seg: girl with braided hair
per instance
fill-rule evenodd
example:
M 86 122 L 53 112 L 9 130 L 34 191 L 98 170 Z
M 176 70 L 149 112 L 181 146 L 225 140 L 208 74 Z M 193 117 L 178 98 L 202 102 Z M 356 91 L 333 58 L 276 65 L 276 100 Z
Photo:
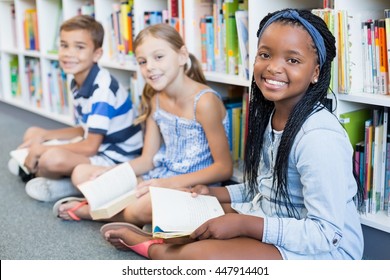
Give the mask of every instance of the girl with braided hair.
M 206 222 L 192 233 L 188 243 L 183 245 L 170 244 L 160 239 L 153 239 L 134 227 L 107 230 L 107 226 L 102 228 L 103 235 L 116 249 L 131 250 L 151 259 L 361 259 L 363 251 L 363 239 L 358 210 L 362 203 L 362 192 L 354 175 L 352 162 L 353 150 L 347 134 L 337 119 L 323 104 L 327 94 L 331 76 L 331 63 L 336 54 L 335 40 L 323 20 L 306 10 L 285 9 L 268 15 L 261 21 L 258 32 L 258 45 L 253 74 L 249 107 L 249 122 L 245 159 L 244 183 L 220 188 L 209 188 L 200 184 L 193 189 L 194 196 L 204 194 L 216 196 L 227 214 Z

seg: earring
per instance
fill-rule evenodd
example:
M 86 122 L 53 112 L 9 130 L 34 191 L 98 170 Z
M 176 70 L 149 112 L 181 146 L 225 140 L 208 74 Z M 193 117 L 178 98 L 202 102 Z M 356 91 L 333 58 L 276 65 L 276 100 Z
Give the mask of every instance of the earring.
M 316 84 L 318 81 L 317 77 L 315 80 L 314 78 L 313 84 Z

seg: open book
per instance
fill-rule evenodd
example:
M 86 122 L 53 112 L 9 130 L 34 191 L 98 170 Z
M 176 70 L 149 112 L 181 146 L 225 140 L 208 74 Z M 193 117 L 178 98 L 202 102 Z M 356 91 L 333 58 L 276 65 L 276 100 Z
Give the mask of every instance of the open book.
M 153 220 L 152 224 L 153 232 L 153 237 L 167 239 L 169 238 L 184 237 L 189 235 L 202 224 L 208 220 L 225 214 L 216 197 L 204 195 L 199 195 L 196 197 L 192 197 L 191 193 L 167 188 L 150 187 L 150 191 L 152 204 Z
M 30 172 L 26 167 L 24 164 L 26 158 L 28 154 L 28 148 L 23 148 L 19 149 L 16 149 L 10 152 L 10 156 L 17 161 L 19 165 L 26 174 L 30 174 Z M 78 142 L 82 140 L 81 136 L 68 140 L 60 140 L 54 139 L 44 142 L 43 145 L 61 145 L 70 143 L 74 143 Z
M 136 200 L 135 193 L 135 188 L 137 185 L 137 179 L 132 167 L 126 162 L 116 166 L 94 179 L 86 182 L 78 186 L 79 189 L 86 198 L 90 207 L 90 213 L 93 219 L 108 219 L 118 213 L 131 203 Z

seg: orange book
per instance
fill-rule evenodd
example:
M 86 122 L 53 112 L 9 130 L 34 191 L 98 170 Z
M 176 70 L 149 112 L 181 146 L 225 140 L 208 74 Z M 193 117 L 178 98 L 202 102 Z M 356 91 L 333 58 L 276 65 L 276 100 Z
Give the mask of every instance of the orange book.
M 379 19 L 378 21 L 379 53 L 379 85 L 380 89 L 379 92 L 383 94 L 387 94 L 388 92 L 388 63 L 387 52 L 386 31 L 386 27 L 385 20 L 383 19 Z
M 372 188 L 372 155 L 373 133 L 373 127 L 372 120 L 367 120 L 365 123 L 365 152 L 364 150 L 365 156 L 365 178 L 364 183 L 365 195 L 366 205 L 368 206 L 371 204 L 369 203 L 372 193 L 371 194 Z
M 29 26 L 28 15 L 26 11 L 25 16 L 25 17 L 23 21 L 23 29 L 25 45 L 25 49 L 28 50 L 30 49 L 30 45 L 29 30 Z

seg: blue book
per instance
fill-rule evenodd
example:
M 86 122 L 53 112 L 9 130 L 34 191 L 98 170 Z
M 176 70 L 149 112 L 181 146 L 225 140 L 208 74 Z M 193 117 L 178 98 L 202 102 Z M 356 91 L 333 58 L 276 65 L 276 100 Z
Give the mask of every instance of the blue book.
M 206 16 L 206 44 L 207 56 L 206 54 L 207 60 L 207 70 L 209 71 L 213 71 L 215 70 L 215 66 L 214 47 L 214 20 L 212 16 Z

